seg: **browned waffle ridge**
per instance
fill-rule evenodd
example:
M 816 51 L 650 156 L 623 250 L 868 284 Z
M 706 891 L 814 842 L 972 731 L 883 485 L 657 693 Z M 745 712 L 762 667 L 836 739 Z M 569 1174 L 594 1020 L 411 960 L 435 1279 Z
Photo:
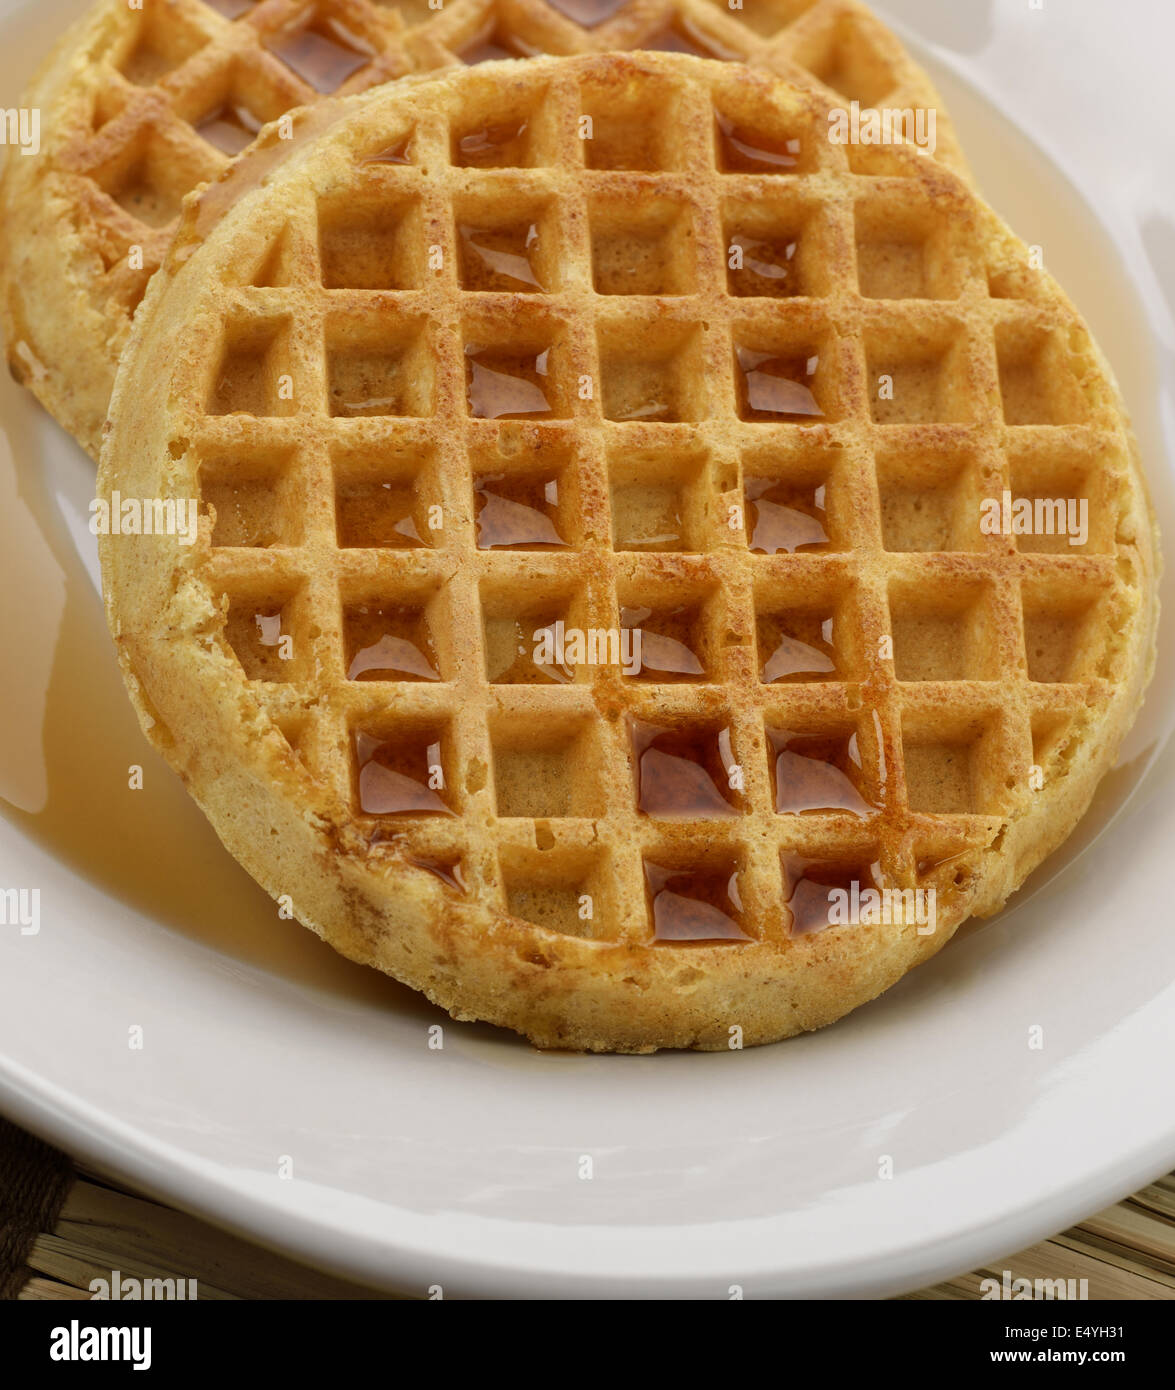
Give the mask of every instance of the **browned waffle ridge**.
M 0 261 L 4 283 L 0 303 L 11 370 L 96 458 L 116 368 L 131 317 L 171 238 L 184 194 L 218 175 L 252 127 L 327 95 L 360 91 L 410 71 L 500 56 L 641 48 L 679 48 L 708 57 L 742 59 L 821 86 L 830 100 L 937 112 L 937 155 L 958 170 L 964 166 L 948 117 L 928 79 L 893 35 L 858 0 L 747 0 L 734 12 L 718 0 L 557 0 L 449 0 L 436 10 L 423 0 L 399 4 L 357 0 L 147 0 L 136 10 L 122 0 L 100 0 L 70 29 L 23 101 L 44 114 L 44 145 L 37 159 L 10 159 L 0 197 Z
M 544 1046 L 630 1051 L 767 1042 L 838 1019 L 939 949 L 968 915 L 992 913 L 1076 824 L 1142 700 L 1157 613 L 1151 525 L 1132 435 L 1110 372 L 1069 300 L 960 179 L 909 151 L 832 146 L 820 104 L 788 83 L 734 66 L 642 53 L 490 64 L 340 102 L 258 188 L 245 170 L 195 203 L 145 304 L 117 382 L 101 492 L 203 499 L 199 544 L 125 535 L 101 541 L 109 620 L 142 722 L 248 871 L 342 952 L 393 974 L 460 1016 L 507 1024 Z M 937 889 L 938 931 L 919 936 L 914 922 L 805 931 L 802 885 L 852 882 Z M 664 642 L 647 671 L 539 669 L 525 657 L 537 628 L 615 629 L 626 609 Z M 1085 497 L 1093 520 L 1084 547 L 981 532 L 978 502 L 1003 492 Z M 667 920 L 734 924 L 720 942 L 656 939 L 657 898 Z M 735 243 L 789 276 L 748 282 L 729 266 Z M 444 781 L 397 815 L 410 783 L 439 765 Z M 754 149 L 795 159 L 758 173 L 736 167 Z M 641 117 L 579 138 L 585 113 Z M 533 285 L 485 284 L 486 266 Z M 385 636 L 378 680 L 361 668 Z M 516 259 L 469 257 L 470 241 Z

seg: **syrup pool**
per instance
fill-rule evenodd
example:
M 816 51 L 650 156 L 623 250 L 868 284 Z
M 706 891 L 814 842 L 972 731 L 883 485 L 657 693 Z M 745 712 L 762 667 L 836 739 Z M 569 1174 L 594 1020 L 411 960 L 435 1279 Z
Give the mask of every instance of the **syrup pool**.
M 248 108 L 238 103 L 227 102 L 219 108 L 209 113 L 197 127 L 197 132 L 206 140 L 222 152 L 233 158 L 250 144 L 260 130 L 262 124 Z
M 328 17 L 301 28 L 286 31 L 267 41 L 267 47 L 299 77 L 321 94 L 328 95 L 334 92 L 376 55 L 367 41 L 347 28 L 339 19 Z
M 20 603 L 0 602 L 0 639 L 6 652 L 20 655 L 0 666 L 0 838 L 31 841 L 116 903 L 123 915 L 137 915 L 232 958 L 300 985 L 429 1017 L 442 1016 L 420 996 L 386 977 L 347 961 L 296 922 L 280 918 L 278 906 L 225 851 L 181 781 L 145 740 L 123 684 L 98 593 L 96 541 L 88 532 L 88 505 L 94 491 L 94 465 L 34 408 L 14 382 L 0 379 L 0 416 L 8 425 L 0 434 L 0 576 L 3 594 L 21 594 Z M 41 913 L 47 925 L 66 906 L 45 896 Z M 142 790 L 131 789 L 136 769 L 141 769 Z

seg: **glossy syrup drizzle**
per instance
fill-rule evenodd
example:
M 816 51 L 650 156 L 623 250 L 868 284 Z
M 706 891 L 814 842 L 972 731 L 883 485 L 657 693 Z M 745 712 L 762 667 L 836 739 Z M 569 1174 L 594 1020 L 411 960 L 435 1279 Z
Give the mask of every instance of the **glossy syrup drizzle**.
M 774 753 L 774 771 L 777 811 L 782 814 L 847 812 L 865 818 L 881 808 L 867 799 L 860 788 L 864 780 L 857 735 L 804 735 L 770 728 L 768 734 Z
M 225 636 L 240 662 L 248 680 L 277 681 L 287 679 L 293 662 L 282 658 L 289 655 L 283 644 L 283 637 L 293 640 L 293 634 L 286 622 L 285 606 L 281 604 L 244 603 L 231 605 L 226 623 Z
M 754 239 L 740 234 L 731 236 L 728 255 L 736 260 L 736 264 L 730 266 L 730 287 L 736 295 L 744 297 L 788 297 L 800 294 L 795 259 L 799 241 L 779 242 Z
M 586 28 L 594 28 L 612 18 L 629 0 L 546 0 L 551 7 L 576 23 Z
M 730 728 L 669 728 L 630 718 L 630 734 L 637 771 L 637 804 L 640 811 L 656 819 L 703 819 L 729 817 L 740 813 L 730 784 L 735 767 Z
M 266 46 L 301 78 L 321 94 L 331 94 L 376 55 L 364 38 L 355 33 L 338 18 L 327 16 L 301 27 L 286 31 L 266 41 Z
M 685 16 L 679 16 L 676 21 L 642 40 L 638 47 L 644 50 L 687 54 L 691 56 L 720 61 L 736 61 L 741 55 L 703 32 L 699 26 Z
M 824 862 L 786 851 L 780 856 L 786 885 L 785 900 L 790 916 L 789 936 L 796 937 L 821 932 L 833 924 L 834 893 L 851 896 L 854 883 L 860 892 L 881 887 L 880 864 L 850 865 Z
M 940 869 L 950 864 L 965 858 L 969 851 L 961 850 L 956 852 L 940 855 L 921 855 L 916 858 L 916 870 L 919 877 L 924 878 L 935 873 Z
M 276 611 L 258 612 L 253 616 L 259 633 L 258 639 L 262 646 L 269 647 L 275 647 L 280 643 L 282 635 L 282 612 Z
M 645 607 L 621 607 L 621 627 L 640 633 L 640 665 L 635 678 L 663 682 L 694 681 L 705 678 L 705 667 L 692 645 L 697 617 L 696 610 L 686 607 L 658 611 Z
M 736 348 L 738 390 L 741 412 L 744 418 L 754 420 L 810 421 L 825 416 L 813 389 L 819 362 L 817 354 L 807 357 L 786 357 L 750 349 L 740 345 Z
M 424 615 L 420 609 L 373 605 L 355 605 L 346 612 L 347 679 L 353 681 L 367 680 L 386 681 L 436 681 L 440 679 L 436 654 Z
M 374 848 L 384 845 L 397 849 L 403 856 L 406 863 L 431 873 L 448 887 L 463 894 L 469 891 L 463 862 L 459 856 L 423 854 L 414 851 L 409 837 L 400 829 L 392 829 L 387 823 L 375 825 L 368 838 L 368 845 Z
M 806 486 L 762 478 L 748 478 L 746 483 L 748 546 L 754 553 L 769 555 L 821 550 L 828 547 L 830 539 L 826 524 L 826 485 Z
M 462 893 L 468 893 L 468 887 L 464 873 L 464 867 L 460 859 L 440 859 L 416 855 L 409 858 L 409 862 L 431 873 L 448 886 Z
M 197 131 L 204 139 L 229 156 L 236 156 L 251 143 L 261 128 L 261 123 L 245 105 L 229 101 L 207 114 L 196 127 Z
M 660 941 L 687 942 L 752 940 L 739 924 L 743 909 L 736 869 L 708 871 L 700 869 L 674 869 L 645 860 L 644 868 L 652 908 L 655 940 Z
M 467 224 L 460 224 L 462 281 L 463 289 L 478 292 L 531 292 L 545 289 L 536 270 L 539 238 L 539 228 L 534 223 L 504 228 L 481 228 Z
M 455 161 L 459 166 L 480 168 L 503 167 L 520 167 L 525 164 L 528 150 L 529 121 L 524 118 L 478 127 L 463 134 L 456 140 Z
M 413 132 L 409 132 L 396 142 L 365 158 L 361 163 L 368 164 L 382 164 L 407 165 L 411 164 L 410 148 Z
M 468 401 L 471 414 L 476 418 L 491 419 L 518 417 L 550 416 L 554 412 L 548 395 L 548 365 L 550 349 L 532 354 L 472 346 L 466 347 Z
M 802 151 L 801 141 L 797 138 L 776 139 L 744 128 L 725 115 L 718 113 L 716 119 L 720 167 L 725 171 L 759 174 L 781 174 L 794 172 L 798 168 Z
M 94 929 L 106 911 L 115 930 L 125 928 L 131 913 L 216 952 L 222 960 L 245 964 L 324 997 L 358 1002 L 410 1016 L 439 1017 L 421 998 L 384 975 L 344 959 L 309 931 L 302 931 L 226 851 L 178 776 L 146 741 L 127 695 L 92 580 L 72 541 L 79 537 L 88 558 L 94 544 L 86 529 L 85 502 L 71 503 L 54 458 L 41 452 L 24 408 L 11 410 L 0 433 L 0 576 L 7 592 L 25 589 L 21 603 L 0 605 L 0 641 L 5 651 L 22 653 L 19 661 L 0 663 L 0 830 L 18 835 L 58 861 L 95 905 Z M 251 605 L 241 615 L 253 641 L 260 636 Z M 301 904 L 298 886 L 274 883 L 275 890 L 292 894 L 296 913 Z M 78 736 L 81 729 L 101 730 L 101 736 Z
M 534 57 L 542 51 L 511 30 L 500 28 L 495 21 L 490 21 L 457 55 L 466 65 L 473 66 L 485 62 L 516 58 Z
M 360 809 L 370 815 L 450 815 L 454 813 L 430 783 L 436 769 L 441 766 L 441 746 L 439 741 L 423 741 L 397 736 L 390 740 L 357 729 L 354 734 Z
M 546 649 L 554 654 L 557 650 L 553 640 L 557 623 L 561 619 L 556 615 L 538 617 L 486 618 L 486 639 L 487 678 L 494 684 L 567 684 L 574 680 L 574 671 L 565 663 L 540 660 Z
M 428 544 L 421 534 L 416 515 L 418 502 L 415 490 L 411 485 L 401 485 L 390 482 L 341 484 L 336 495 L 336 519 L 339 545 L 346 548 L 419 548 Z
M 330 403 L 333 415 L 348 418 L 366 418 L 401 415 L 405 413 L 405 404 L 396 381 L 390 380 L 380 381 L 373 377 L 365 378 L 353 373 L 346 377 L 340 372 L 332 382 Z
M 477 503 L 477 544 L 479 549 L 568 549 L 568 543 L 558 528 L 559 483 L 557 478 L 537 479 L 498 474 L 483 476 L 474 484 Z
M 808 615 L 789 615 L 779 618 L 761 618 L 759 626 L 761 666 L 760 677 L 764 683 L 797 682 L 824 679 L 837 671 L 834 641 L 835 618 Z
M 608 407 L 609 418 L 621 422 L 671 422 L 678 418 L 673 402 L 666 398 L 671 394 L 664 387 L 650 383 L 641 383 L 649 389 L 631 390 Z
M 202 190 L 190 205 L 170 246 L 166 263 L 174 268 L 182 266 L 206 240 L 211 231 L 225 214 L 250 192 L 259 187 L 278 164 L 325 131 L 340 118 L 347 108 L 342 98 L 329 98 L 288 113 L 292 129 L 289 139 L 277 138 L 257 140 L 224 170 L 222 175 Z

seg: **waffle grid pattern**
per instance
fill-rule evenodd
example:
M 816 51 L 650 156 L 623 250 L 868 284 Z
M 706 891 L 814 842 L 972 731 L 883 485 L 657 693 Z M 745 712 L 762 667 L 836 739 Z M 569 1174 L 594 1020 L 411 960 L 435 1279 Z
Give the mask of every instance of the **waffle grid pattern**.
M 924 109 L 934 96 L 894 38 L 856 0 L 747 0 L 745 12 L 730 12 L 715 0 L 636 0 L 623 7 L 602 2 L 606 23 L 594 23 L 601 7 L 590 0 L 563 0 L 563 12 L 541 0 L 452 0 L 435 12 L 421 0 L 400 4 L 353 0 L 148 0 L 140 12 L 116 5 L 102 40 L 86 56 L 86 114 L 60 149 L 50 151 L 105 262 L 104 293 L 130 317 L 166 250 L 186 192 L 217 177 L 254 129 L 322 96 L 365 90 L 407 72 L 492 57 L 659 47 L 763 64 L 787 75 L 801 69 L 843 91 L 845 97 Z M 949 129 L 942 154 L 958 160 Z M 142 248 L 141 264 L 129 265 L 131 247 Z
M 648 866 L 682 872 L 705 898 L 737 874 L 740 929 L 761 942 L 786 938 L 796 864 L 838 865 L 865 882 L 874 863 L 886 884 L 966 890 L 976 851 L 998 844 L 1005 823 L 1028 808 L 1030 769 L 1073 756 L 1081 719 L 1115 681 L 1113 634 L 1130 612 L 1112 517 L 1130 452 L 1109 394 L 1092 385 L 1088 341 L 1061 303 L 1037 302 L 1027 267 L 986 262 L 972 203 L 935 202 L 933 176 L 890 154 L 831 146 L 809 107 L 782 115 L 724 73 L 642 85 L 639 100 L 678 131 L 670 168 L 615 169 L 579 135 L 581 116 L 625 100 L 572 66 L 467 96 L 459 113 L 410 102 L 327 193 L 250 230 L 256 241 L 223 305 L 192 323 L 193 344 L 224 338 L 187 408 L 206 500 L 252 498 L 256 525 L 218 517 L 205 580 L 228 603 L 228 635 L 273 719 L 373 853 L 461 871 L 470 899 L 568 933 L 644 945 L 654 938 Z M 494 623 L 563 617 L 570 627 L 615 629 L 626 606 L 684 618 L 705 676 L 663 684 L 583 665 L 572 680 L 525 685 L 490 679 Z M 1033 538 L 981 534 L 977 501 L 1015 487 L 1049 497 L 1060 482 L 1092 499 L 1090 540 L 1070 555 Z M 370 817 L 361 812 L 356 735 L 394 742 L 417 776 L 440 754 L 447 814 Z M 462 288 L 461 228 L 478 216 L 500 230 L 536 226 L 546 285 L 524 295 Z M 363 610 L 406 615 L 427 635 L 439 680 L 387 682 L 346 679 Z M 730 814 L 656 817 L 639 810 L 643 749 L 662 748 L 708 767 Z M 559 548 L 479 549 L 479 495 L 505 477 L 519 495 L 547 501 Z M 754 554 L 755 510 L 766 485 L 821 498 L 825 541 L 800 554 Z M 744 224 L 760 243 L 796 245 L 800 292 L 786 299 L 733 293 L 729 251 Z M 554 409 L 537 421 L 475 418 L 472 363 L 484 351 L 543 391 Z M 782 812 L 798 764 L 775 756 L 804 752 L 847 775 L 869 813 Z M 824 680 L 764 682 L 770 644 L 830 620 L 834 668 Z M 676 294 L 599 293 L 627 236 L 656 242 L 654 257 Z M 374 546 L 359 498 L 385 488 L 409 498 L 416 546 Z M 769 393 L 787 376 L 811 389 L 823 417 L 780 423 L 754 406 L 757 372 Z M 648 497 L 668 499 L 682 538 L 661 554 L 632 540 Z M 371 288 L 360 233 L 379 220 L 396 245 L 388 288 Z M 730 169 L 731 148 L 797 149 L 796 169 L 764 176 Z M 257 650 L 250 617 L 264 609 L 294 638 L 295 659 L 278 665 Z M 511 167 L 470 167 L 462 161 L 488 131 Z M 917 212 L 894 244 L 887 209 L 899 203 Z M 665 419 L 626 419 L 634 390 Z M 588 923 L 573 910 L 584 892 L 595 904 Z
M 388 7 L 338 0 L 308 6 L 300 0 L 271 0 L 259 5 L 236 0 L 148 0 L 139 12 L 117 4 L 101 41 L 87 57 L 85 126 L 56 155 L 83 217 L 98 231 L 107 268 L 106 291 L 132 315 L 170 242 L 183 197 L 200 183 L 216 179 L 255 130 L 289 110 L 315 101 L 327 91 L 352 92 L 404 75 L 412 67 L 399 39 L 403 26 Z M 141 268 L 130 268 L 129 250 L 142 247 Z M 341 40 L 332 64 L 332 40 Z
M 896 40 L 857 0 L 734 0 L 601 0 L 447 0 L 436 10 L 425 0 L 410 0 L 397 6 L 407 26 L 409 46 L 420 65 L 430 68 L 448 62 L 476 62 L 491 58 L 635 50 L 680 52 L 704 58 L 761 65 L 790 78 L 803 71 L 847 101 L 923 110 L 934 101 L 932 90 Z

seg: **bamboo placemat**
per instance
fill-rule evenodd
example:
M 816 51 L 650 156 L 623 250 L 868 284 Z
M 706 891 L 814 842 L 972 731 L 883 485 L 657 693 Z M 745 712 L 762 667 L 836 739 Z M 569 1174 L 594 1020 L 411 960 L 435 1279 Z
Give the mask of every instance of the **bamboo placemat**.
M 0 1297 L 43 1300 L 88 1300 L 90 1282 L 119 1270 L 123 1278 L 195 1278 L 200 1299 L 323 1299 L 386 1298 L 383 1294 L 319 1273 L 229 1235 L 204 1222 L 141 1196 L 80 1166 L 72 1180 L 68 1161 L 0 1121 Z M 1090 1300 L 1175 1300 L 1175 1177 L 1174 1173 L 1066 1231 L 1001 1262 L 906 1296 L 918 1300 L 978 1300 L 981 1279 L 1011 1277 L 1087 1280 Z M 5 1258 L 13 1268 L 5 1291 Z

